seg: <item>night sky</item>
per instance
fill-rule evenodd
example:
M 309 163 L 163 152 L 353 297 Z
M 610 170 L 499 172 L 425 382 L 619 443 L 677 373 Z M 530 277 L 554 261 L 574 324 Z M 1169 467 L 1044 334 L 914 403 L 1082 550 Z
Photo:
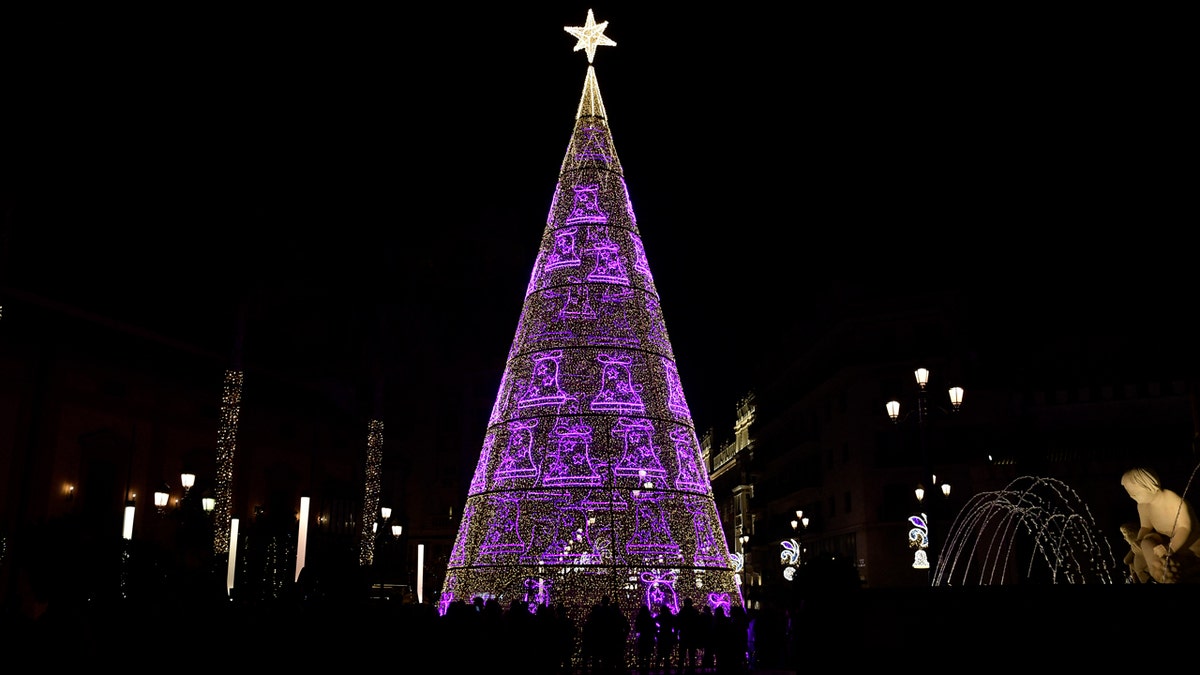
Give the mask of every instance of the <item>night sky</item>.
M 1185 182 L 1177 158 L 1187 93 L 1174 44 L 1134 17 L 880 14 L 767 8 L 713 10 L 666 3 L 565 3 L 468 8 L 443 2 L 436 8 L 351 12 L 324 7 L 267 14 L 83 14 L 12 18 L 5 25 L 5 210 L 0 242 L 0 288 L 124 322 L 220 354 L 237 352 L 246 364 L 326 383 L 367 380 L 386 371 L 388 391 L 416 392 L 460 380 L 494 392 L 510 344 L 586 73 L 586 57 L 562 27 L 583 25 L 589 6 L 618 46 L 598 48 L 594 65 L 697 428 L 731 425 L 736 400 L 751 384 L 759 346 L 780 342 L 839 286 L 879 295 L 952 283 L 971 292 L 980 332 L 1016 350 L 1063 342 L 1063 335 L 1114 335 L 1157 347 L 1157 359 L 1190 359 L 1190 316 L 1196 305 L 1191 221 L 1177 206 Z M 487 409 L 463 410 L 463 423 L 483 434 Z

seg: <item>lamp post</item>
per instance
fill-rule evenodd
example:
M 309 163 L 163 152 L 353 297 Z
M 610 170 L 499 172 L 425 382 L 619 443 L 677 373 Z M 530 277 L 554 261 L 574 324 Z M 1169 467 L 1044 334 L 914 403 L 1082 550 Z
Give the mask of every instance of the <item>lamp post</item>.
M 742 534 L 737 539 L 740 547 L 742 571 L 743 600 L 748 608 L 750 605 L 750 589 L 752 576 L 751 571 L 749 546 L 750 534 Z
M 803 533 L 807 531 L 810 521 L 804 514 L 803 510 L 797 510 L 795 519 L 790 520 L 790 524 L 793 534 L 792 538 L 782 542 L 781 560 L 784 578 L 790 582 L 794 581 L 800 566 L 804 564 Z
M 168 504 L 170 496 L 169 491 L 169 486 L 164 483 L 159 490 L 155 491 L 153 495 L 155 508 L 159 516 L 163 515 Z
M 375 558 L 375 564 L 378 568 L 379 588 L 379 599 L 386 599 L 386 587 L 385 580 L 386 568 L 384 554 L 384 549 L 393 545 L 401 536 L 403 529 L 403 525 L 390 523 L 392 508 L 384 506 L 380 508 L 380 519 L 374 525 L 377 534 L 390 534 L 392 539 L 385 541 L 377 535 L 375 542 L 378 549 L 378 554 Z
M 799 543 L 800 547 L 796 552 L 798 556 L 798 563 L 802 563 L 804 551 L 802 546 L 803 542 L 803 533 L 807 531 L 810 522 L 810 518 L 804 515 L 804 510 L 795 510 L 795 519 L 790 520 L 790 525 L 794 535 L 798 534 L 801 537 Z
M 914 370 L 914 376 L 918 386 L 916 412 L 923 474 L 914 491 L 918 504 L 924 506 L 925 485 L 938 486 L 937 476 L 934 472 L 929 454 L 926 428 L 929 417 L 928 396 L 929 370 L 922 367 Z M 923 513 L 909 519 L 917 527 L 909 532 L 910 544 L 918 549 L 914 563 L 915 568 L 928 569 L 932 566 L 936 568 L 936 561 L 929 561 L 927 550 L 934 551 L 929 533 L 927 516 Z M 959 412 L 965 390 L 961 386 L 948 387 L 951 414 Z M 897 425 L 911 413 L 901 416 L 901 406 L 898 400 L 890 400 L 885 405 L 886 410 L 893 423 Z M 947 481 L 939 484 L 944 499 L 949 497 L 951 486 Z M 938 407 L 943 413 L 947 410 Z

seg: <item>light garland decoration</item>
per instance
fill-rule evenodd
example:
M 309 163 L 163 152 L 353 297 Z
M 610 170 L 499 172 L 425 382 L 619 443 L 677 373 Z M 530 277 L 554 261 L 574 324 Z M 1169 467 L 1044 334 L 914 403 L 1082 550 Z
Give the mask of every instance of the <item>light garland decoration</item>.
M 685 599 L 725 610 L 743 603 L 734 568 L 741 561 L 729 551 L 643 245 L 591 61 L 597 45 L 612 45 L 589 9 L 587 26 L 565 30 L 580 39 L 575 50 L 587 49 L 589 63 L 573 132 L 562 165 L 521 311 L 450 556 L 438 606 L 444 614 L 452 601 L 470 602 L 476 597 L 571 605 L 587 610 L 607 595 L 631 619 L 641 604 L 657 603 L 676 608 Z
M 780 561 L 783 566 L 783 576 L 788 581 L 793 581 L 798 567 L 800 564 L 800 545 L 795 538 L 781 541 Z
M 244 377 L 242 371 L 226 370 L 224 377 L 224 383 L 220 421 L 218 433 L 214 498 L 214 554 L 223 556 L 230 552 L 230 522 L 232 515 L 232 493 L 234 462 L 237 443 L 237 437 L 243 381 Z
M 927 516 L 924 513 L 907 518 L 913 527 L 909 531 L 908 536 L 910 548 L 915 550 L 912 567 L 916 569 L 929 569 L 928 548 L 929 542 Z
M 377 523 L 382 477 L 383 440 L 383 422 L 379 420 L 371 420 L 368 425 L 366 464 L 364 470 L 364 490 L 360 523 L 360 541 L 359 564 L 363 567 L 373 565 Z

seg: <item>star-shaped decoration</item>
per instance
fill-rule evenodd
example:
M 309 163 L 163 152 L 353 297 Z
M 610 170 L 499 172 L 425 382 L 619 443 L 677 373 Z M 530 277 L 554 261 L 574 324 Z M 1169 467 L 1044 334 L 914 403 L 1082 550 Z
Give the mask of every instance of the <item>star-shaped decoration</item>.
M 616 42 L 602 35 L 608 24 L 608 20 L 597 24 L 594 19 L 593 11 L 589 8 L 585 25 L 581 27 L 564 27 L 565 31 L 578 38 L 578 42 L 574 45 L 573 51 L 585 50 L 587 55 L 589 64 L 593 62 L 597 46 L 616 46 Z

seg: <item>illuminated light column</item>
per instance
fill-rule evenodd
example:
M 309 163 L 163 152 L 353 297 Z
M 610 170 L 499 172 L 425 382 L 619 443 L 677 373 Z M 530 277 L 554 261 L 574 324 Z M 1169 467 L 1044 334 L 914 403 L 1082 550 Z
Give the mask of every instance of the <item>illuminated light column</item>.
M 306 547 L 310 506 L 310 497 L 301 497 L 300 515 L 297 544 L 297 552 L 295 572 L 295 580 L 297 583 L 305 564 Z
M 378 517 L 381 485 L 383 445 L 383 422 L 379 420 L 370 420 L 368 427 L 366 464 L 364 470 L 364 483 L 363 508 L 360 520 L 360 541 L 359 564 L 364 567 L 372 565 L 375 547 L 376 527 Z
M 220 556 L 227 554 L 230 548 L 229 531 L 232 512 L 232 493 L 234 460 L 236 451 L 238 426 L 243 379 L 243 372 L 228 369 L 225 373 L 221 413 L 217 447 L 215 488 L 214 493 L 214 553 Z
M 423 603 L 424 589 L 424 566 L 425 544 L 418 544 L 417 551 L 417 595 L 418 603 Z
M 658 295 L 609 126 L 592 61 L 597 46 L 614 46 L 589 10 L 585 27 L 566 27 L 589 60 L 572 136 L 565 153 L 517 324 L 450 555 L 438 605 L 443 614 L 452 601 L 495 596 L 505 607 L 510 599 L 591 608 L 606 594 L 631 619 L 643 603 L 677 609 L 684 600 L 725 610 L 743 605 L 734 565 L 717 511 L 707 470 L 684 393 Z
M 135 495 L 131 494 L 125 503 L 122 532 L 122 542 L 119 584 L 120 592 L 123 598 L 128 597 L 130 578 L 131 553 L 130 549 L 135 516 Z
M 122 534 L 122 538 L 127 541 L 132 540 L 133 529 L 135 517 L 135 505 L 133 500 L 127 501 L 124 509 L 124 513 Z
M 230 596 L 234 585 L 236 565 L 237 545 L 239 522 L 238 518 L 232 518 L 230 522 L 228 535 L 229 541 L 227 568 L 226 585 L 227 596 Z

